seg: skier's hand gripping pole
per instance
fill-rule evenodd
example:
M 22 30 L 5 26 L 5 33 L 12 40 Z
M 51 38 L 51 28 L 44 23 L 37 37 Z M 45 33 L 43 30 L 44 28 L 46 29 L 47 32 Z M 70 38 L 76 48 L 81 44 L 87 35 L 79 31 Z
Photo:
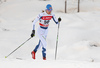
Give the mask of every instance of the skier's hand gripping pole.
M 32 30 L 31 37 L 34 37 L 35 35 L 35 30 Z

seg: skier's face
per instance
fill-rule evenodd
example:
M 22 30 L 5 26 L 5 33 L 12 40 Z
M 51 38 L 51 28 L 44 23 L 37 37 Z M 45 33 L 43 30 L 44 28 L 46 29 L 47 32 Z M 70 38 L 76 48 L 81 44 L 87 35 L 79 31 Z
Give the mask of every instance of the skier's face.
M 51 14 L 52 10 L 46 10 L 47 14 Z
M 52 10 L 52 7 L 50 7 L 50 8 L 46 10 L 47 14 L 51 14 Z

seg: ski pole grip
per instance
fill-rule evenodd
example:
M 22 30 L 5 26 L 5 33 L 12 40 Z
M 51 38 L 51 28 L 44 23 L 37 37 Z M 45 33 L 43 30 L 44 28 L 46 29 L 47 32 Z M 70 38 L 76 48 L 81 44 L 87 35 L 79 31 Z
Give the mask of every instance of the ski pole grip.
M 58 19 L 58 22 L 62 21 L 61 20 L 60 16 Z

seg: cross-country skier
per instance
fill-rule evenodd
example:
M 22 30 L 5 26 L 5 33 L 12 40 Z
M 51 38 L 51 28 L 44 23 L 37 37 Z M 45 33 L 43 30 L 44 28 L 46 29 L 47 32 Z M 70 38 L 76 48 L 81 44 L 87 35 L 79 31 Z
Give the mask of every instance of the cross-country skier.
M 58 21 L 55 16 L 52 12 L 52 6 L 49 4 L 47 4 L 46 9 L 44 12 L 40 13 L 37 17 L 33 22 L 33 28 L 32 32 L 31 37 L 35 36 L 35 24 L 38 20 L 39 22 L 39 26 L 37 31 L 39 38 L 39 42 L 37 46 L 35 48 L 31 53 L 32 54 L 32 58 L 35 59 L 35 55 L 38 49 L 42 46 L 42 50 L 43 60 L 46 60 L 46 48 L 47 44 L 46 39 L 47 36 L 49 23 L 52 18 L 56 24 L 60 24 L 59 23 L 61 20 L 61 18 L 58 18 Z

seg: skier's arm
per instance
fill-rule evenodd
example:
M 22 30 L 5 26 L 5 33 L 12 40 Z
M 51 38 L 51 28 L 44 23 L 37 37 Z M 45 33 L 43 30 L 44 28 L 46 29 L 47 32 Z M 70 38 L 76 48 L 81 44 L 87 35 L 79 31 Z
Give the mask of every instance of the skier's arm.
M 40 16 L 39 14 L 37 17 L 33 22 L 33 29 L 31 35 L 31 37 L 35 36 L 35 24 L 38 20 L 39 22 Z
M 52 17 L 54 22 L 57 24 L 58 24 L 58 20 L 56 18 L 54 14 L 53 13 L 53 17 Z
M 33 22 L 33 30 L 35 30 L 35 23 L 38 22 L 40 18 L 40 13 L 35 20 Z

